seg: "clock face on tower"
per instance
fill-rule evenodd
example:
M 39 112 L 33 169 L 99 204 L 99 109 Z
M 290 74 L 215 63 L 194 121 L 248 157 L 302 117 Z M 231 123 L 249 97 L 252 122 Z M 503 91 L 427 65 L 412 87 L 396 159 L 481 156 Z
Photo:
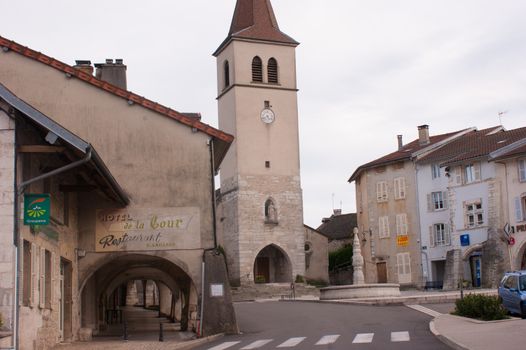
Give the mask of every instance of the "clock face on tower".
M 275 114 L 274 113 L 271 109 L 267 108 L 263 109 L 260 115 L 262 121 L 265 123 L 269 124 L 273 122 L 275 118 Z

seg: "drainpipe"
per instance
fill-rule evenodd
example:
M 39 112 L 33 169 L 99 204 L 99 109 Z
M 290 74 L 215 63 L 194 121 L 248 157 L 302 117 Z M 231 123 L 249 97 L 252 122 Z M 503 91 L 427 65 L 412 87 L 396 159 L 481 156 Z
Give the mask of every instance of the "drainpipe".
M 82 159 L 44 174 L 38 176 L 23 182 L 20 185 L 16 186 L 17 172 L 17 156 L 15 152 L 15 188 L 16 192 L 14 214 L 15 212 L 14 231 L 15 250 L 16 260 L 15 266 L 17 273 L 15 291 L 16 296 L 15 305 L 15 324 L 14 347 L 15 349 L 19 349 L 19 304 L 18 306 L 20 295 L 19 284 L 20 274 L 18 270 L 19 266 L 21 266 L 20 255 L 21 257 L 19 241 L 20 236 L 19 213 L 19 198 L 23 193 L 26 187 L 33 183 L 56 175 L 82 165 L 90 161 L 92 156 L 92 149 L 90 144 L 87 149 L 86 156 Z M 16 139 L 16 132 L 15 135 L 15 145 L 17 144 Z

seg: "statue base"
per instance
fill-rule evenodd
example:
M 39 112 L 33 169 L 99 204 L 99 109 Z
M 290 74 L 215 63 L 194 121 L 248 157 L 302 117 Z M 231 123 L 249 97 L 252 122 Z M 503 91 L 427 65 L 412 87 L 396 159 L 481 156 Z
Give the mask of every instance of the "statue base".
M 395 297 L 400 296 L 400 284 L 382 283 L 377 284 L 363 284 L 353 285 L 331 286 L 320 289 L 321 294 L 320 296 L 320 300 L 333 300 L 346 299 L 365 298 L 388 297 Z

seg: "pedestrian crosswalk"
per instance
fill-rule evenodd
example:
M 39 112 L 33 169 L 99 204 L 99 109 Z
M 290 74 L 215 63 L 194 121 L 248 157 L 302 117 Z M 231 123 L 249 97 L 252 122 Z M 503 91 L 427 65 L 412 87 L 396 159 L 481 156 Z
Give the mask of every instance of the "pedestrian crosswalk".
M 232 350 L 236 349 L 243 350 L 251 350 L 263 348 L 267 349 L 274 348 L 293 348 L 303 343 L 307 342 L 308 337 L 290 337 L 292 338 L 278 340 L 276 339 L 264 339 L 254 340 L 245 344 L 241 344 L 241 341 L 227 341 L 212 347 L 206 350 Z M 311 340 L 315 347 L 322 349 L 324 345 L 330 345 L 336 343 L 340 338 L 340 334 L 333 334 L 329 335 L 324 335 L 319 338 L 311 339 Z M 375 335 L 375 333 L 359 333 L 354 335 L 352 342 L 354 344 L 365 344 L 372 343 Z M 390 342 L 408 342 L 411 340 L 409 332 L 405 331 L 394 331 L 390 333 Z

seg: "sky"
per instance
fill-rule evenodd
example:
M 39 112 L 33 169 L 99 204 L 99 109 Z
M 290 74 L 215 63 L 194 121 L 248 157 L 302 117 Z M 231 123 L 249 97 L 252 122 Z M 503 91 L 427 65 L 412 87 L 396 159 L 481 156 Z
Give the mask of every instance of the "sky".
M 338 207 L 346 214 L 356 209 L 354 185 L 346 182 L 357 167 L 396 150 L 398 134 L 407 143 L 417 138 L 417 125 L 428 124 L 432 135 L 473 127 L 484 128 L 502 124 L 508 129 L 526 126 L 526 1 L 522 0 L 367 0 L 271 0 L 281 30 L 301 43 L 296 50 L 300 133 L 301 175 L 305 223 L 315 228 Z M 126 0 L 76 2 L 69 0 L 0 0 L 0 35 L 72 65 L 76 59 L 90 60 L 94 63 L 104 62 L 105 58 L 122 58 L 127 66 L 128 89 L 138 94 L 182 112 L 200 112 L 205 123 L 217 126 L 216 63 L 212 53 L 227 36 L 236 0 Z

